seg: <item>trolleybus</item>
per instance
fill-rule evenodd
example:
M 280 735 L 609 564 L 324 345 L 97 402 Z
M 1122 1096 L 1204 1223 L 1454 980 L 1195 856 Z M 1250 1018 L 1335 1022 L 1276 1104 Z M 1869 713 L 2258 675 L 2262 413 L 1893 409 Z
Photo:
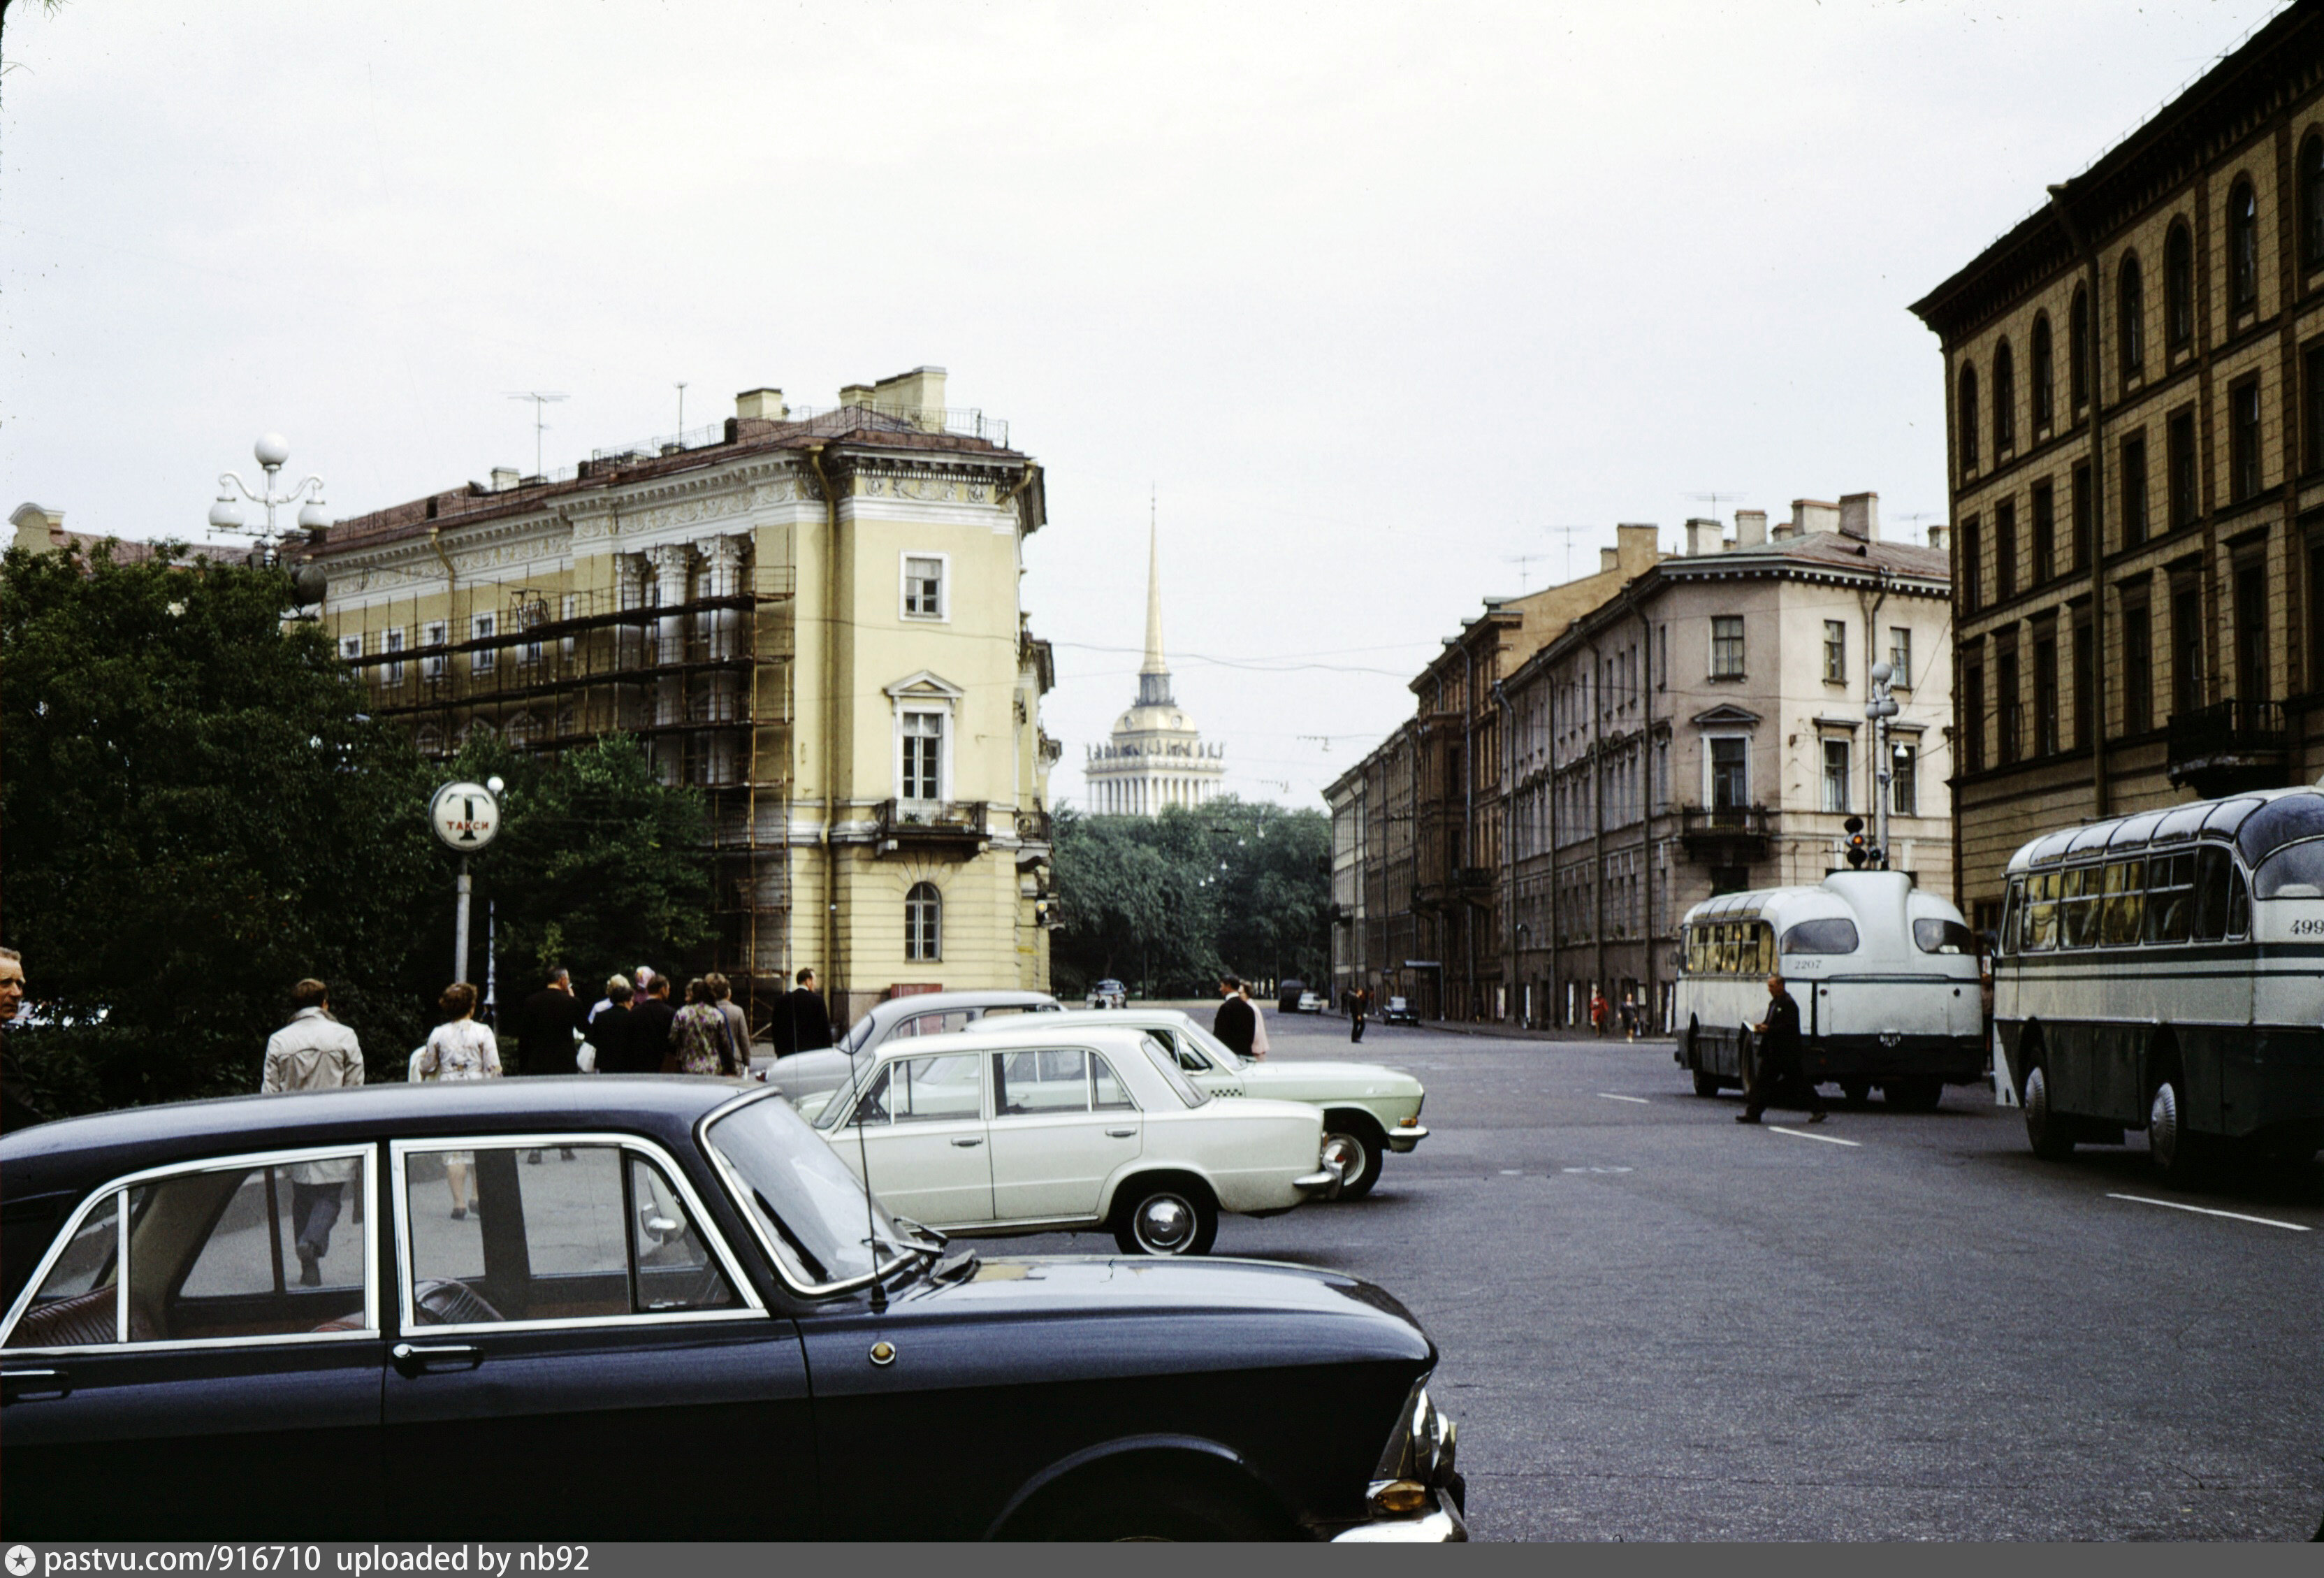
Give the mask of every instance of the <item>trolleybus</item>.
M 1837 1084 L 1851 1101 L 1861 1101 L 1877 1086 L 1889 1106 L 1924 1112 L 1939 1104 L 1944 1084 L 1976 1083 L 1985 1071 L 1979 966 L 1971 933 L 1952 904 L 1916 890 L 1905 872 L 1867 871 L 1833 872 L 1820 884 L 1722 895 L 1693 907 L 1683 919 L 1682 972 L 1675 993 L 1676 1060 L 1692 1072 L 1695 1092 L 1706 1097 L 1750 1077 L 1751 1026 L 1766 1019 L 1766 977 L 1780 971 L 1801 1009 L 1804 1066 L 1811 1081 Z
M 1997 1098 L 2023 1107 L 2033 1149 L 2060 1158 L 2080 1143 L 2121 1144 L 2126 1130 L 2145 1130 L 2152 1159 L 2165 1176 L 2184 1176 L 2230 1143 L 2304 1162 L 2324 1141 L 2324 788 L 2304 787 L 2224 797 L 2059 830 L 2024 845 L 2011 860 L 1994 972 Z

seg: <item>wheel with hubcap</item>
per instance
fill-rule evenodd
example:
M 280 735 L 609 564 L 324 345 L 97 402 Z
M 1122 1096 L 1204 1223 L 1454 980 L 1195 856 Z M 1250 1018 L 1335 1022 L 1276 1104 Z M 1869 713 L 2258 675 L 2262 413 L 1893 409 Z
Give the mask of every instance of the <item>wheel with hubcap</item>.
M 1206 1193 L 1193 1185 L 1171 1181 L 1157 1184 L 1133 1184 L 1117 1211 L 1114 1228 L 1117 1243 L 1122 1252 L 1159 1256 L 1195 1255 L 1207 1253 L 1215 1239 L 1218 1224 L 1217 1210 Z
M 2029 1143 L 2036 1157 L 2053 1160 L 2070 1158 L 2076 1144 L 2070 1120 L 2052 1112 L 2046 1070 L 2037 1063 L 2026 1072 L 2022 1097 Z
M 2201 1171 L 2202 1153 L 2200 1138 L 2187 1131 L 2185 1121 L 2184 1075 L 2174 1068 L 2165 1073 L 2157 1084 L 2150 1103 L 2148 1121 L 2148 1142 L 2151 1158 L 2158 1172 L 2169 1184 L 2184 1185 L 2193 1181 Z
M 1370 1192 L 1383 1173 L 1387 1150 L 1385 1137 L 1376 1123 L 1356 1113 L 1333 1112 L 1326 1114 L 1320 1158 L 1328 1165 L 1336 1164 L 1342 1181 L 1339 1193 L 1341 1198 L 1361 1198 Z

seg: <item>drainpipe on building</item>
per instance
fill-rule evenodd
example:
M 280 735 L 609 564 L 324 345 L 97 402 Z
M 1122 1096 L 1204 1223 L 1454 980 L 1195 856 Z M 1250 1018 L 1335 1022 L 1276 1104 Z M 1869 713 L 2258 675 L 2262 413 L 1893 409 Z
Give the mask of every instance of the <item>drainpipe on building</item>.
M 1517 921 L 1514 859 L 1515 741 L 1515 715 L 1502 682 L 1496 679 L 1491 689 L 1492 697 L 1501 709 L 1504 742 L 1503 817 L 1501 861 L 1505 900 L 1502 933 L 1504 963 L 1502 989 L 1505 994 L 1503 1020 L 1508 1004 L 1515 1000 L 1517 974 L 1515 940 Z
M 1659 1003 L 1657 938 L 1653 920 L 1653 902 L 1655 873 L 1655 749 L 1653 737 L 1654 652 L 1653 631 L 1643 605 L 1636 599 L 1635 580 L 1623 587 L 1623 601 L 1636 617 L 1640 630 L 1642 660 L 1638 671 L 1642 712 L 1640 776 L 1642 844 L 1642 911 L 1646 974 L 1643 1001 L 1638 1004 L 1638 1017 L 1643 1023 L 1651 1011 L 1657 1024 L 1663 1018 Z
M 2071 243 L 2083 257 L 2086 272 L 2086 299 L 2089 304 L 2088 355 L 2089 358 L 2090 510 L 2089 577 L 2092 629 L 2091 655 L 2093 670 L 2089 686 L 2093 715 L 2088 722 L 2092 748 L 2093 818 L 2108 817 L 2110 790 L 2107 764 L 2105 663 L 2105 590 L 2101 572 L 2105 551 L 2105 458 L 2103 451 L 2104 405 L 2102 397 L 2099 270 L 2097 254 L 2076 219 L 2068 199 L 2071 181 L 2048 187 L 2049 197 Z M 1956 898 L 1960 885 L 1960 820 L 1956 804 L 1954 822 Z M 2070 420 L 2071 388 L 2070 378 L 2068 401 Z M 2069 306 L 2069 341 L 2071 328 Z
M 837 768 L 840 697 L 837 676 L 837 645 L 841 625 L 838 497 L 823 464 L 825 446 L 814 445 L 805 452 L 817 480 L 825 505 L 827 547 L 824 678 L 825 729 L 824 760 L 825 815 L 820 837 L 825 857 L 824 968 L 827 1004 L 846 1014 L 839 996 L 844 983 L 836 954 L 837 853 L 834 834 L 839 808 Z
M 1888 594 L 1889 577 L 1886 570 L 1876 570 L 1876 586 L 1870 592 L 1859 587 L 1857 594 L 1864 622 L 1865 643 L 1862 668 L 1867 676 L 1867 694 L 1868 700 L 1875 694 L 1870 682 L 1870 668 L 1876 660 L 1877 617 Z M 1865 780 L 1870 789 L 1875 826 L 1885 828 L 1885 809 L 1880 801 L 1884 764 L 1880 754 L 1885 747 L 1882 728 L 1875 726 L 1868 743 L 1870 771 Z M 1885 870 L 1887 853 L 1884 838 L 1880 851 Z

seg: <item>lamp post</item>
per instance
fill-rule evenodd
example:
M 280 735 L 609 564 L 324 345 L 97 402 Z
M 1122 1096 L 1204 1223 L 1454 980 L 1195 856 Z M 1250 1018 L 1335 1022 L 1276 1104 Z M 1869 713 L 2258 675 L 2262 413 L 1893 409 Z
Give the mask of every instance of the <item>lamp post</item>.
M 265 475 L 256 492 L 234 471 L 220 474 L 220 494 L 210 509 L 207 521 L 214 530 L 239 532 L 249 530 L 235 494 L 263 507 L 266 515 L 260 552 L 271 562 L 279 531 L 276 516 L 277 509 L 295 503 L 312 493 L 297 515 L 297 527 L 310 531 L 330 524 L 322 495 L 325 484 L 320 477 L 310 475 L 286 492 L 276 492 L 277 479 L 290 453 L 287 442 L 281 434 L 270 432 L 258 438 L 252 453 Z
M 1868 670 L 1873 697 L 1866 704 L 1866 715 L 1873 721 L 1876 774 L 1875 858 L 1880 869 L 1888 869 L 1890 794 L 1894 763 L 1888 744 L 1887 720 L 1899 713 L 1899 706 L 1892 695 L 1893 669 L 1886 661 L 1875 662 Z

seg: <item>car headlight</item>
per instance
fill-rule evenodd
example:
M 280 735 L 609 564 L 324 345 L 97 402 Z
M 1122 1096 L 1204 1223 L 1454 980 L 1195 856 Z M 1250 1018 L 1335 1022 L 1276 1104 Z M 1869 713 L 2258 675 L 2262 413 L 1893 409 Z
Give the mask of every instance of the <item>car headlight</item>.
M 1434 1490 L 1450 1482 L 1455 1472 L 1457 1428 L 1432 1402 L 1425 1376 L 1416 1380 L 1370 1482 L 1367 1498 L 1373 1511 L 1380 1516 L 1406 1517 L 1427 1510 L 1434 1503 Z

